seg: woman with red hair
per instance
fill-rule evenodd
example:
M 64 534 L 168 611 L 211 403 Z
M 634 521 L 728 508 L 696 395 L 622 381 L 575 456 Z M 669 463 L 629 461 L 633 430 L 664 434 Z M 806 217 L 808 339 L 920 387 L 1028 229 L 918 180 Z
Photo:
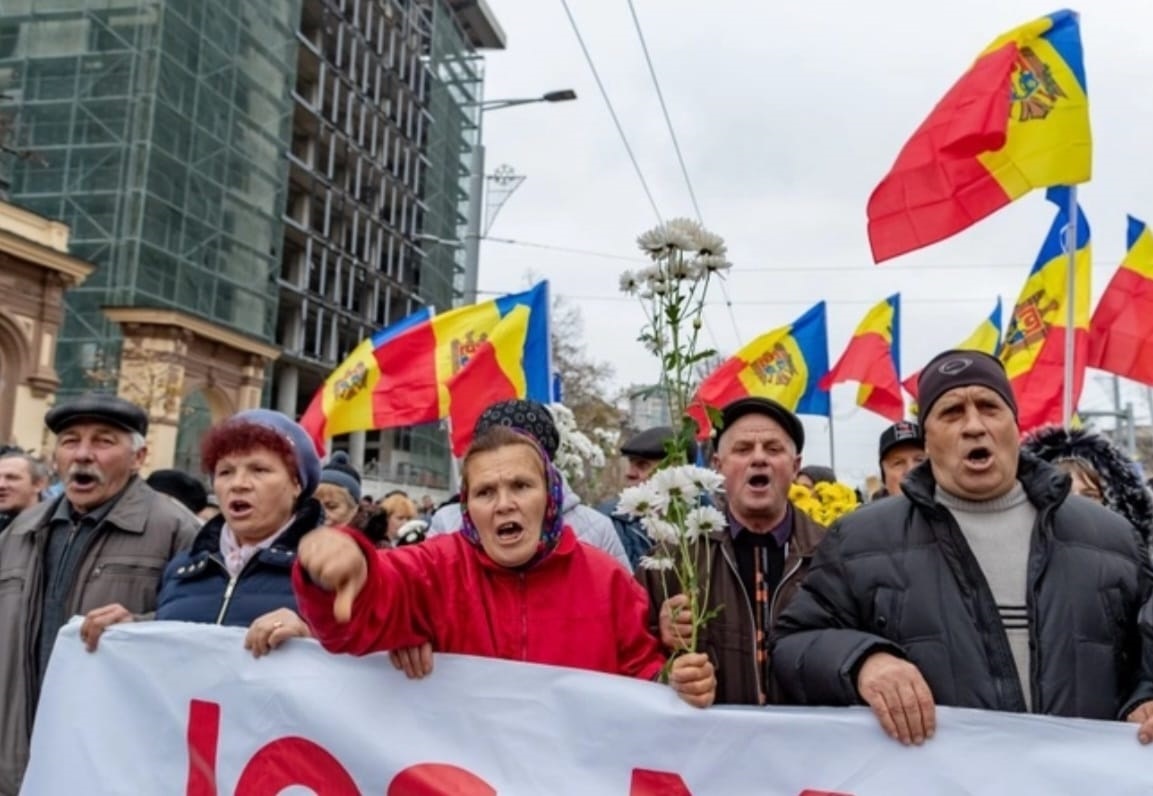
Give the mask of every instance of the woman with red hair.
M 264 409 L 246 410 L 212 427 L 202 440 L 202 462 L 220 506 L 220 514 L 203 526 L 190 549 L 174 557 L 162 575 L 156 619 L 248 627 L 245 644 L 257 657 L 267 653 L 290 637 L 310 635 L 298 614 L 291 586 L 291 569 L 301 537 L 319 525 L 323 510 L 312 496 L 320 478 L 320 465 L 315 446 L 304 430 L 284 414 Z

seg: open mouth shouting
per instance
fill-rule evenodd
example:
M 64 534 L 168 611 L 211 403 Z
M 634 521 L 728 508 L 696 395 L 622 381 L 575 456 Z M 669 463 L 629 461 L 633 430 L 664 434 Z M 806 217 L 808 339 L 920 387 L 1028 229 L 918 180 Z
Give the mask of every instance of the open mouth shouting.
M 768 474 L 763 472 L 756 472 L 749 476 L 746 481 L 746 486 L 753 492 L 758 494 L 767 492 L 771 484 L 771 480 Z
M 499 524 L 495 529 L 497 542 L 501 545 L 511 546 L 520 542 L 524 537 L 524 527 L 521 523 L 513 521 L 510 521 Z
M 68 485 L 73 491 L 82 493 L 94 490 L 102 485 L 104 480 L 101 474 L 97 471 L 93 469 L 76 469 L 68 474 Z
M 229 522 L 245 519 L 252 516 L 255 508 L 253 504 L 245 499 L 236 498 L 230 500 L 226 503 L 227 513 Z
M 979 472 L 987 470 L 993 463 L 994 459 L 992 450 L 984 446 L 979 446 L 971 449 L 964 455 L 963 460 L 965 466 L 969 471 Z

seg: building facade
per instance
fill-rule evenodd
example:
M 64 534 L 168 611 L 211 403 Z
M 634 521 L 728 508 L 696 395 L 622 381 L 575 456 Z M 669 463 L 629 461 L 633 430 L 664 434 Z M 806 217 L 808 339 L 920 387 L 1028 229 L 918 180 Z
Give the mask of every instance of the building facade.
M 111 387 L 151 408 L 176 466 L 197 467 L 196 439 L 208 424 L 237 409 L 265 403 L 297 417 L 329 371 L 364 337 L 427 303 L 442 308 L 457 300 L 461 254 L 429 240 L 459 239 L 467 198 L 466 154 L 474 134 L 481 79 L 477 48 L 503 45 L 503 35 L 479 0 L 7 0 L 0 18 L 0 132 L 22 157 L 8 160 L 0 179 L 19 205 L 72 227 L 72 255 L 98 266 L 82 286 L 68 292 L 56 363 L 62 392 Z M 449 462 L 439 429 L 359 434 L 350 442 L 354 458 L 395 475 L 400 461 L 444 475 Z

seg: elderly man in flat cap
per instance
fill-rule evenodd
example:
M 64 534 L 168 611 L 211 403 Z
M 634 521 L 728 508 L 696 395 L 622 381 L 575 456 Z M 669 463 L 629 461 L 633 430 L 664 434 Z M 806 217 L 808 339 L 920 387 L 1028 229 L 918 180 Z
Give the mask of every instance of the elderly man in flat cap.
M 666 444 L 673 439 L 674 430 L 667 426 L 656 426 L 633 435 L 621 447 L 621 455 L 626 459 L 625 482 L 629 487 L 641 484 L 650 478 L 667 455 Z M 598 506 L 598 510 L 609 516 L 634 571 L 642 557 L 648 555 L 652 549 L 653 543 L 638 518 L 617 513 L 618 498 L 613 498 Z M 696 459 L 697 451 L 695 443 L 688 452 L 688 457 L 691 462 Z
M 774 671 L 788 701 L 813 705 L 869 704 L 887 734 L 904 743 L 921 743 L 935 733 L 935 705 L 1136 722 L 1141 743 L 1153 740 L 1153 653 L 1147 646 L 1153 631 L 1141 609 L 1153 589 L 1153 572 L 1136 532 L 1125 519 L 1089 499 L 1070 494 L 1069 476 L 1020 450 L 1015 397 L 1001 362 L 981 352 L 952 350 L 937 356 L 921 373 L 919 387 L 927 461 L 905 476 L 899 493 L 844 517 L 829 532 L 800 591 L 777 623 L 773 649 Z
M 199 524 L 192 513 L 150 488 L 137 474 L 146 456 L 147 416 L 141 408 L 112 395 L 92 394 L 52 408 L 44 420 L 56 437 L 54 455 L 56 471 L 64 484 L 64 494 L 21 512 L 0 538 L 0 683 L 4 683 L 6 698 L 0 701 L 0 795 L 17 793 L 27 761 L 32 717 L 56 634 L 70 617 L 107 605 L 103 615 L 85 620 L 97 632 L 110 624 L 155 610 L 158 583 L 166 562 L 193 540 Z
M 761 705 L 776 701 L 771 685 L 768 639 L 774 621 L 796 592 L 825 530 L 789 504 L 787 492 L 800 470 L 805 430 L 796 415 L 770 399 L 750 397 L 735 401 L 722 408 L 722 427 L 716 432 L 713 466 L 724 478 L 723 510 L 729 527 L 708 535 L 706 543 L 696 545 L 697 570 L 708 583 L 708 608 L 718 608 L 720 613 L 707 624 L 699 640 L 698 651 L 707 652 L 717 671 L 717 704 Z M 668 583 L 668 600 L 662 579 L 667 573 L 642 569 L 636 574 L 650 595 L 651 624 L 669 651 L 676 651 L 690 635 L 688 599 L 674 582 Z

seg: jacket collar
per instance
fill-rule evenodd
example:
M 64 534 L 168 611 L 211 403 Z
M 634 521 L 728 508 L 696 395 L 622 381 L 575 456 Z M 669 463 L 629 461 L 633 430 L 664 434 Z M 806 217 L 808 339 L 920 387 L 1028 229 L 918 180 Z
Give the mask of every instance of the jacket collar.
M 278 537 L 269 550 L 295 551 L 301 539 L 305 534 L 319 526 L 322 516 L 322 509 L 318 501 L 311 497 L 302 502 L 285 532 Z M 223 514 L 219 514 L 204 525 L 195 538 L 190 553 L 193 558 L 218 554 L 220 549 L 220 538 L 225 520 Z
M 486 554 L 482 547 L 462 539 L 474 552 L 483 568 L 502 574 L 516 574 L 536 572 L 546 568 L 554 566 L 570 557 L 576 549 L 579 543 L 570 526 L 565 525 L 557 544 L 550 553 L 529 569 L 509 568 L 496 563 Z
M 793 507 L 790 512 L 792 518 L 793 526 L 789 539 L 789 543 L 794 554 L 802 558 L 808 558 L 813 555 L 828 530 L 814 521 L 801 511 Z M 731 551 L 733 547 L 732 535 L 728 526 L 709 533 L 708 538 Z M 726 510 L 722 501 L 718 500 L 719 508 Z
M 1017 479 L 1022 485 L 1031 503 L 1038 507 L 1061 504 L 1069 494 L 1071 485 L 1069 476 L 1046 462 L 1022 450 L 1018 457 Z M 930 462 L 926 460 L 910 472 L 902 484 L 902 491 L 912 502 L 929 509 L 936 509 L 938 505 L 935 497 L 936 483 L 933 477 Z
M 113 525 L 118 531 L 143 535 L 145 528 L 149 516 L 150 498 L 157 494 L 138 476 L 133 476 L 116 502 L 104 518 L 103 524 Z M 66 497 L 62 494 L 54 500 L 41 503 L 33 509 L 28 510 L 27 516 L 22 514 L 10 527 L 10 531 L 15 537 L 33 533 L 47 527 L 50 519 Z

